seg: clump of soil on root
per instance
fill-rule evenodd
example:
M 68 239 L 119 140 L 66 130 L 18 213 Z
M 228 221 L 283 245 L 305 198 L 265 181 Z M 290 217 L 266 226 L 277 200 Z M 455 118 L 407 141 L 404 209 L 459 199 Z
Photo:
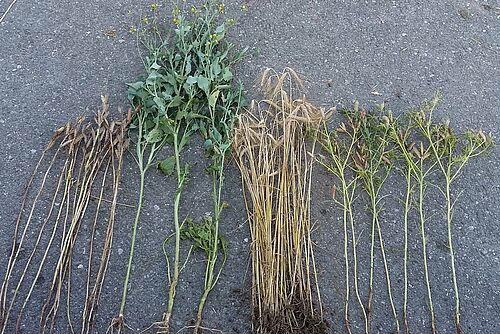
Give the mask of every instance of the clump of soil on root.
M 296 298 L 295 298 L 292 304 L 278 313 L 272 313 L 269 309 L 262 312 L 262 319 L 254 319 L 254 324 L 255 328 L 259 328 L 258 333 L 263 334 L 275 334 L 279 333 L 302 334 L 321 334 L 328 333 L 329 327 L 329 323 L 315 312 L 311 313 L 310 306 L 305 306 L 303 302 Z M 254 314 L 258 314 L 258 310 L 254 310 Z

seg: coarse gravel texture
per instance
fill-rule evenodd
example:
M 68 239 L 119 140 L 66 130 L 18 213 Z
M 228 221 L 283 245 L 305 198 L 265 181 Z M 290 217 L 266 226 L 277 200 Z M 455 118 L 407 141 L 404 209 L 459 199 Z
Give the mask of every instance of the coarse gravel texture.
M 258 97 L 256 81 L 264 67 L 279 69 L 288 66 L 294 68 L 306 79 L 308 99 L 322 106 L 349 106 L 356 98 L 365 108 L 383 102 L 397 114 L 419 104 L 439 90 L 445 98 L 437 111 L 438 118 L 449 118 L 457 129 L 483 128 L 499 139 L 500 79 L 500 4 L 496 1 L 348 1 L 250 0 L 246 2 L 226 2 L 238 21 L 230 36 L 239 46 L 249 46 L 249 57 L 238 67 L 237 76 L 244 83 L 250 97 Z M 2 278 L 10 249 L 10 242 L 24 184 L 53 130 L 82 114 L 91 115 L 99 106 L 99 94 L 109 94 L 111 110 L 128 109 L 125 83 L 133 81 L 143 72 L 135 37 L 127 31 L 148 8 L 150 2 L 126 1 L 26 1 L 18 0 L 0 26 L 0 189 L 2 205 L 0 209 L 0 274 Z M 464 191 L 456 207 L 454 232 L 464 333 L 500 333 L 500 223 L 500 207 L 496 201 L 500 196 L 500 156 L 497 148 L 492 153 L 473 162 L 456 184 L 456 193 Z M 161 318 L 167 299 L 167 284 L 162 244 L 164 238 L 173 231 L 171 214 L 174 182 L 153 171 L 147 176 L 144 208 L 126 311 L 127 323 L 134 329 L 143 329 Z M 249 237 L 240 179 L 236 166 L 231 165 L 227 173 L 225 199 L 232 205 L 225 213 L 222 229 L 229 241 L 229 258 L 218 285 L 209 298 L 204 319 L 207 327 L 221 329 L 225 333 L 251 333 Z M 318 227 L 314 234 L 324 308 L 333 333 L 343 333 L 343 242 L 339 209 L 329 199 L 332 177 L 318 167 L 314 182 L 313 217 Z M 429 195 L 428 245 L 431 279 L 439 333 L 453 333 L 453 297 L 441 196 Z M 104 333 L 111 319 L 118 311 L 129 245 L 133 209 L 121 208 L 107 277 L 97 318 L 96 333 Z M 401 195 L 403 182 L 396 177 L 388 186 L 382 225 L 389 258 L 397 310 L 402 308 L 402 270 Z M 201 146 L 195 140 L 186 152 L 186 160 L 194 163 L 190 185 L 183 195 L 181 216 L 199 217 L 210 210 L 210 179 L 204 172 L 205 163 Z M 420 236 L 415 223 L 411 227 L 410 326 L 413 333 L 430 333 L 423 280 Z M 190 260 L 190 267 L 182 273 L 174 310 L 173 333 L 191 323 L 202 288 L 203 258 L 199 254 Z M 393 333 L 393 328 L 379 256 L 376 265 L 375 308 L 372 327 L 374 333 Z M 360 289 L 365 300 L 368 281 L 368 247 L 369 233 L 365 205 L 360 198 L 356 208 L 360 242 Z M 84 298 L 84 239 L 75 252 L 72 294 L 74 320 L 79 316 L 75 302 Z M 35 289 L 33 307 L 26 311 L 22 327 L 22 333 L 38 333 L 39 304 L 45 298 L 50 279 L 46 277 Z M 137 194 L 138 174 L 133 160 L 127 156 L 120 202 L 135 203 Z M 363 331 L 359 309 L 352 298 L 351 324 L 357 333 Z M 57 333 L 69 332 L 62 311 Z M 0 7 L 1 14 L 11 1 L 2 1 Z M 245 13 L 239 9 L 243 3 L 249 8 Z

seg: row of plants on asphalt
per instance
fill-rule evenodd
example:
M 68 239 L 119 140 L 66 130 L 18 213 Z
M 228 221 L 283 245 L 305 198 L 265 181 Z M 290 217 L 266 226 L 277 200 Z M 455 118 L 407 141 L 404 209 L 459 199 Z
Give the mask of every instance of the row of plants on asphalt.
M 106 330 L 111 333 L 133 330 L 126 322 L 129 290 L 134 287 L 134 257 L 136 249 L 143 246 L 137 232 L 141 227 L 147 176 L 155 172 L 166 186 L 173 182 L 175 188 L 167 206 L 172 210 L 162 231 L 153 231 L 163 239 L 162 249 L 156 250 L 165 256 L 163 280 L 168 284 L 165 295 L 157 294 L 166 304 L 161 317 L 143 331 L 172 334 L 177 292 L 184 271 L 194 265 L 191 256 L 195 251 L 204 258 L 203 287 L 193 308 L 194 321 L 183 329 L 196 333 L 221 331 L 204 326 L 205 308 L 226 264 L 231 241 L 222 236 L 221 225 L 229 226 L 224 217 L 227 167 L 232 159 L 240 169 L 250 234 L 252 332 L 260 334 L 320 334 L 330 332 L 327 311 L 341 307 L 345 331 L 351 334 L 361 327 L 365 334 L 376 332 L 373 318 L 389 313 L 391 326 L 384 331 L 412 333 L 409 288 L 418 284 L 424 288 L 431 332 L 436 334 L 440 325 L 436 316 L 432 277 L 435 269 L 428 250 L 430 220 L 448 243 L 450 286 L 453 293 L 454 332 L 460 334 L 462 329 L 456 246 L 454 242 L 455 206 L 463 191 L 456 182 L 474 159 L 493 149 L 493 138 L 479 129 L 459 132 L 446 121 L 438 121 L 435 112 L 441 98 L 438 94 L 419 108 L 394 116 L 383 104 L 366 111 L 356 101 L 352 109 L 320 108 L 305 100 L 303 81 L 292 68 L 279 72 L 267 68 L 260 79 L 263 99 L 246 104 L 242 85 L 237 83 L 232 72 L 246 53 L 228 41 L 227 30 L 235 21 L 227 18 L 225 4 L 209 1 L 199 7 L 180 0 L 172 3 L 171 24 L 164 25 L 159 3 L 151 5 L 151 15 L 143 18 L 141 28 L 135 29 L 143 57 L 144 73 L 137 81 L 129 84 L 127 94 L 132 108 L 121 121 L 110 121 L 107 97 L 102 97 L 102 108 L 90 123 L 81 118 L 58 129 L 42 154 L 26 186 L 14 228 L 11 250 L 0 292 L 0 334 L 21 332 L 25 326 L 36 327 L 26 314 L 27 308 L 39 308 L 39 332 L 59 332 L 63 317 L 70 332 L 92 333 L 113 245 L 117 209 L 131 207 L 135 210 L 134 220 L 125 226 L 130 229 L 130 245 L 123 268 L 123 283 L 118 311 Z M 317 167 L 322 167 L 330 178 L 332 192 L 324 195 L 338 210 L 320 228 L 339 235 L 343 242 L 333 256 L 341 257 L 343 280 L 321 288 L 341 290 L 343 305 L 325 305 L 321 293 L 314 232 L 318 230 L 311 200 Z M 193 186 L 188 148 L 203 150 L 210 191 L 205 200 L 211 212 L 201 217 L 182 216 L 181 211 L 191 213 L 185 195 Z M 121 175 L 127 161 L 135 161 L 138 173 L 138 195 L 135 205 L 119 203 L 119 190 L 124 186 Z M 72 280 L 76 268 L 86 268 L 85 298 L 81 301 L 72 300 Z M 388 223 L 385 207 L 403 206 L 398 229 Z M 392 236 L 400 232 L 402 256 L 389 251 Z M 40 286 L 47 287 L 47 297 L 38 305 L 32 294 Z M 432 196 L 442 196 L 441 217 L 429 201 Z M 387 188 L 399 182 L 405 185 L 400 196 L 388 193 Z M 423 278 L 411 277 L 410 256 L 417 271 L 422 270 Z M 418 255 L 410 251 L 411 240 L 418 240 Z M 395 279 L 397 267 L 401 268 L 402 280 Z M 414 236 L 410 225 L 419 227 Z M 363 213 L 370 217 L 364 226 Z M 84 247 L 83 256 L 74 250 Z M 339 217 L 340 225 L 329 223 Z M 124 159 L 128 149 L 132 160 Z M 362 236 L 367 225 L 368 237 Z
M 454 183 L 471 160 L 490 151 L 494 144 L 491 136 L 480 130 L 468 130 L 460 135 L 450 125 L 450 121 L 440 122 L 435 120 L 434 111 L 441 97 L 437 95 L 417 110 L 412 110 L 396 118 L 382 105 L 371 111 L 361 110 L 357 101 L 352 109 L 344 109 L 339 112 L 344 120 L 332 131 L 326 122 L 318 140 L 323 148 L 318 160 L 334 177 L 335 181 L 332 190 L 333 201 L 342 209 L 343 216 L 345 275 L 344 323 L 348 333 L 352 333 L 350 312 L 351 284 L 359 308 L 365 333 L 371 333 L 374 293 L 375 246 L 380 250 L 390 311 L 393 316 L 394 332 L 410 333 L 408 310 L 408 289 L 410 282 L 408 273 L 410 213 L 415 209 L 421 250 L 420 256 L 424 274 L 423 281 L 429 313 L 431 333 L 436 333 L 438 324 L 436 318 L 431 285 L 431 265 L 427 248 L 428 238 L 428 222 L 432 218 L 427 200 L 432 191 L 443 196 L 445 217 L 442 226 L 445 232 L 450 259 L 449 266 L 454 299 L 455 333 L 461 333 L 459 289 L 457 279 L 456 258 L 453 240 L 453 215 L 455 204 L 463 190 L 453 188 Z M 406 186 L 403 198 L 391 198 L 396 203 L 404 203 L 402 224 L 403 242 L 403 309 L 397 311 L 388 258 L 383 238 L 384 206 L 390 198 L 382 192 L 388 180 L 392 181 L 403 176 Z M 355 222 L 354 202 L 366 199 L 372 220 L 370 225 L 369 280 L 366 303 L 359 288 L 359 242 L 356 238 L 360 233 L 357 229 L 361 222 Z

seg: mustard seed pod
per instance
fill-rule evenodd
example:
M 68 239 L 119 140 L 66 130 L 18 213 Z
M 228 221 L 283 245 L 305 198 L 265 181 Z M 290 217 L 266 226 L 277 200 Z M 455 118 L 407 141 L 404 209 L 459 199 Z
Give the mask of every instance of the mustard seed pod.
M 337 190 L 336 185 L 333 185 L 331 189 L 331 194 L 333 199 L 337 198 L 336 197 L 336 194 Z
M 413 146 L 412 150 L 413 154 L 414 154 L 419 158 L 421 158 L 420 152 L 417 148 L 416 146 Z

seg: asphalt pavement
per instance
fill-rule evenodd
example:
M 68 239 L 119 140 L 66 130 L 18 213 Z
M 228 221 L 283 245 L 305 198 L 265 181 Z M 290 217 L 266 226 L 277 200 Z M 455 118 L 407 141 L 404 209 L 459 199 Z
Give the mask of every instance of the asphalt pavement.
M 356 98 L 366 109 L 382 102 L 397 114 L 419 105 L 439 90 L 444 97 L 436 113 L 437 118 L 448 118 L 460 132 L 468 128 L 481 128 L 500 139 L 500 3 L 496 1 L 348 1 L 250 0 L 226 2 L 229 13 L 237 19 L 230 36 L 238 46 L 249 46 L 248 57 L 237 68 L 236 77 L 244 83 L 248 96 L 258 98 L 257 77 L 266 66 L 278 69 L 293 67 L 306 81 L 308 99 L 322 106 L 350 106 Z M 90 115 L 98 109 L 101 94 L 109 94 L 112 112 L 118 117 L 128 108 L 125 83 L 134 81 L 143 71 L 136 38 L 129 30 L 149 8 L 149 1 L 73 1 L 61 0 L 33 1 L 17 0 L 0 25 L 0 275 L 4 274 L 12 235 L 24 184 L 52 132 L 64 123 L 81 115 Z M 474 160 L 457 183 L 456 192 L 464 191 L 456 206 L 454 233 L 464 333 L 500 334 L 500 204 L 500 154 L 496 147 L 490 155 Z M 153 170 L 147 177 L 144 208 L 126 311 L 128 325 L 135 330 L 143 329 L 161 318 L 168 297 L 164 256 L 161 247 L 163 240 L 172 230 L 172 204 L 174 181 Z M 218 286 L 210 296 L 206 309 L 205 325 L 229 333 L 251 333 L 249 235 L 238 168 L 232 164 L 227 173 L 225 198 L 231 206 L 224 214 L 222 230 L 229 242 L 229 257 Z M 330 321 L 332 333 L 343 333 L 343 241 L 339 209 L 327 198 L 334 180 L 318 167 L 314 182 L 313 217 L 318 227 L 314 233 L 325 316 Z M 430 215 L 428 247 L 434 298 L 439 333 L 453 333 L 453 295 L 442 209 L 443 199 L 436 195 L 428 198 Z M 129 208 L 120 208 L 110 263 L 97 318 L 96 333 L 105 333 L 110 320 L 118 311 L 134 212 Z M 397 199 L 405 189 L 395 180 L 385 191 L 389 196 L 383 214 L 383 223 L 395 289 L 396 308 L 402 308 L 402 236 L 400 232 L 402 207 Z M 181 215 L 199 217 L 210 210 L 210 177 L 204 174 L 203 146 L 195 141 L 186 152 L 186 160 L 194 164 L 191 181 L 183 196 Z M 173 334 L 191 323 L 203 285 L 203 257 L 197 254 L 190 261 L 191 268 L 182 273 L 173 319 Z M 430 333 L 417 229 L 414 224 L 411 255 L 409 320 L 412 333 Z M 378 262 L 373 333 L 391 333 L 392 326 L 381 266 Z M 138 173 L 132 158 L 127 157 L 120 202 L 133 204 L 137 198 Z M 39 311 L 35 306 L 45 298 L 50 281 L 49 277 L 34 290 L 33 307 L 27 311 L 22 327 L 23 333 L 37 333 Z M 83 246 L 75 248 L 73 300 L 81 300 L 85 295 L 78 267 L 85 257 Z M 366 230 L 360 237 L 361 265 L 360 287 L 364 292 L 368 283 L 366 249 L 369 234 Z M 357 213 L 361 232 L 368 225 L 363 204 L 358 204 Z M 353 309 L 353 330 L 361 333 L 362 323 Z M 62 312 L 58 333 L 67 333 L 68 329 Z M 11 1 L 3 0 L 0 4 L 0 14 L 6 10 Z M 73 311 L 76 320 L 79 312 L 75 303 Z M 239 9 L 244 3 L 248 11 Z

